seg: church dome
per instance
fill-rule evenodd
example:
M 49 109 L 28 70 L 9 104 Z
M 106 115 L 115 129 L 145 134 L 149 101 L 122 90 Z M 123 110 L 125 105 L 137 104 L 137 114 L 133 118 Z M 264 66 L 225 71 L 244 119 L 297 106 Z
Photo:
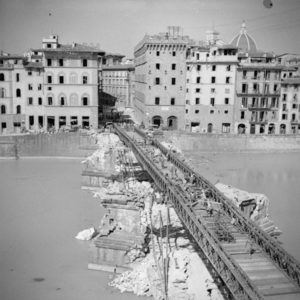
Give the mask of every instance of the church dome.
M 239 48 L 240 49 L 244 52 L 250 53 L 254 53 L 257 52 L 256 42 L 255 41 L 247 32 L 245 22 L 243 22 L 242 27 L 239 34 L 236 35 L 231 42 L 232 45 Z

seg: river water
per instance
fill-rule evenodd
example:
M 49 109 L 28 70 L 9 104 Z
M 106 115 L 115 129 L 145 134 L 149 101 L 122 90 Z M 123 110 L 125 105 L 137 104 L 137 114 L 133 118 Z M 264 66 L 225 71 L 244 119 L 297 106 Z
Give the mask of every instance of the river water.
M 79 230 L 99 225 L 104 210 L 88 192 L 80 190 L 80 180 L 81 166 L 79 160 L 65 159 L 52 159 L 34 158 L 36 159 L 0 160 L 0 300 L 48 300 L 65 299 L 80 300 L 84 299 L 93 300 L 106 299 L 110 300 L 145 299 L 128 294 L 120 294 L 107 286 L 110 274 L 87 270 L 87 264 L 89 259 L 88 242 L 77 241 L 74 237 Z M 300 153 L 278 153 L 274 154 L 244 153 L 198 153 L 194 152 L 186 154 L 201 173 L 213 182 L 219 181 L 253 192 L 263 192 L 271 199 L 271 216 L 283 233 L 281 239 L 284 243 L 284 247 L 300 261 L 300 163 Z
M 87 192 L 80 189 L 80 177 L 81 169 L 80 160 L 60 159 L 40 159 L 0 160 L 0 300 L 70 300 L 95 300 L 104 299 L 113 300 L 146 299 L 128 294 L 119 295 L 119 292 L 108 287 L 109 277 L 108 273 L 87 270 L 89 255 L 88 247 L 89 242 L 79 241 L 73 237 L 81 230 L 99 224 L 104 211 L 97 201 Z
M 292 153 L 195 153 L 195 151 L 185 153 L 191 160 L 193 165 L 198 169 L 199 173 L 203 175 L 213 183 L 220 182 L 251 192 L 264 193 L 270 200 L 270 213 L 271 217 L 275 223 L 283 232 L 279 240 L 283 242 L 283 247 L 300 262 L 300 153 L 290 152 Z

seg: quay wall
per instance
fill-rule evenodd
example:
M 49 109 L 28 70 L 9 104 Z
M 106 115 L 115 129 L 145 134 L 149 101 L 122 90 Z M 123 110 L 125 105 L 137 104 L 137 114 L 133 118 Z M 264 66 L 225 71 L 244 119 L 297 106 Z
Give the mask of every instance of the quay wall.
M 18 157 L 26 156 L 51 156 L 74 157 L 84 157 L 90 154 L 94 151 L 90 146 L 91 143 L 88 136 L 82 136 L 79 132 L 73 133 L 42 134 L 30 135 L 24 135 L 0 136 L 0 157 L 15 157 L 17 153 Z
M 241 135 L 207 134 L 203 134 L 180 132 L 175 132 L 169 131 L 164 133 L 163 140 L 170 141 L 184 151 L 198 150 L 203 152 L 212 151 L 218 152 L 223 151 L 231 152 L 238 151 L 300 151 L 300 135 L 254 135 Z

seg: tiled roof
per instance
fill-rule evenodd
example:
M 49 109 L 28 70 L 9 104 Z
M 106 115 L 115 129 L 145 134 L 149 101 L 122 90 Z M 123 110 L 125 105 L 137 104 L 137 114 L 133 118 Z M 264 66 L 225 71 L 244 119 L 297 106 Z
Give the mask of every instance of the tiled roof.
M 134 65 L 132 64 L 121 64 L 117 65 L 113 65 L 107 66 L 103 65 L 102 68 L 104 70 L 123 70 L 134 69 Z
M 43 66 L 42 62 L 29 62 L 24 65 L 26 69 L 27 68 L 43 68 Z
M 31 49 L 32 51 L 41 52 L 84 52 L 103 53 L 104 56 L 105 51 L 102 50 L 98 48 L 86 45 L 74 43 L 75 44 L 65 45 L 60 45 L 56 48 L 35 49 Z

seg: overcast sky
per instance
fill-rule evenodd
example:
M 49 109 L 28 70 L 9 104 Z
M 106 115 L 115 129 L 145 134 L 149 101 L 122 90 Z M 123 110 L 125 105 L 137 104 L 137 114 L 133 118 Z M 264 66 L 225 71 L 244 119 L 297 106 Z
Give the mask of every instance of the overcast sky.
M 101 49 L 105 51 L 122 53 L 128 57 L 133 57 L 133 48 L 143 37 L 146 33 L 153 34 L 166 31 L 169 25 L 181 26 L 185 35 L 201 40 L 205 40 L 205 31 L 214 27 L 220 33 L 220 37 L 228 43 L 239 31 L 243 20 L 245 20 L 248 32 L 256 41 L 259 49 L 273 51 L 278 54 L 287 52 L 294 53 L 300 53 L 300 0 L 273 0 L 273 8 L 268 9 L 263 6 L 263 0 L 0 0 L 0 49 L 8 52 L 21 54 L 31 48 L 40 47 L 42 38 L 54 33 L 58 34 L 61 43 L 82 42 L 100 44 Z

